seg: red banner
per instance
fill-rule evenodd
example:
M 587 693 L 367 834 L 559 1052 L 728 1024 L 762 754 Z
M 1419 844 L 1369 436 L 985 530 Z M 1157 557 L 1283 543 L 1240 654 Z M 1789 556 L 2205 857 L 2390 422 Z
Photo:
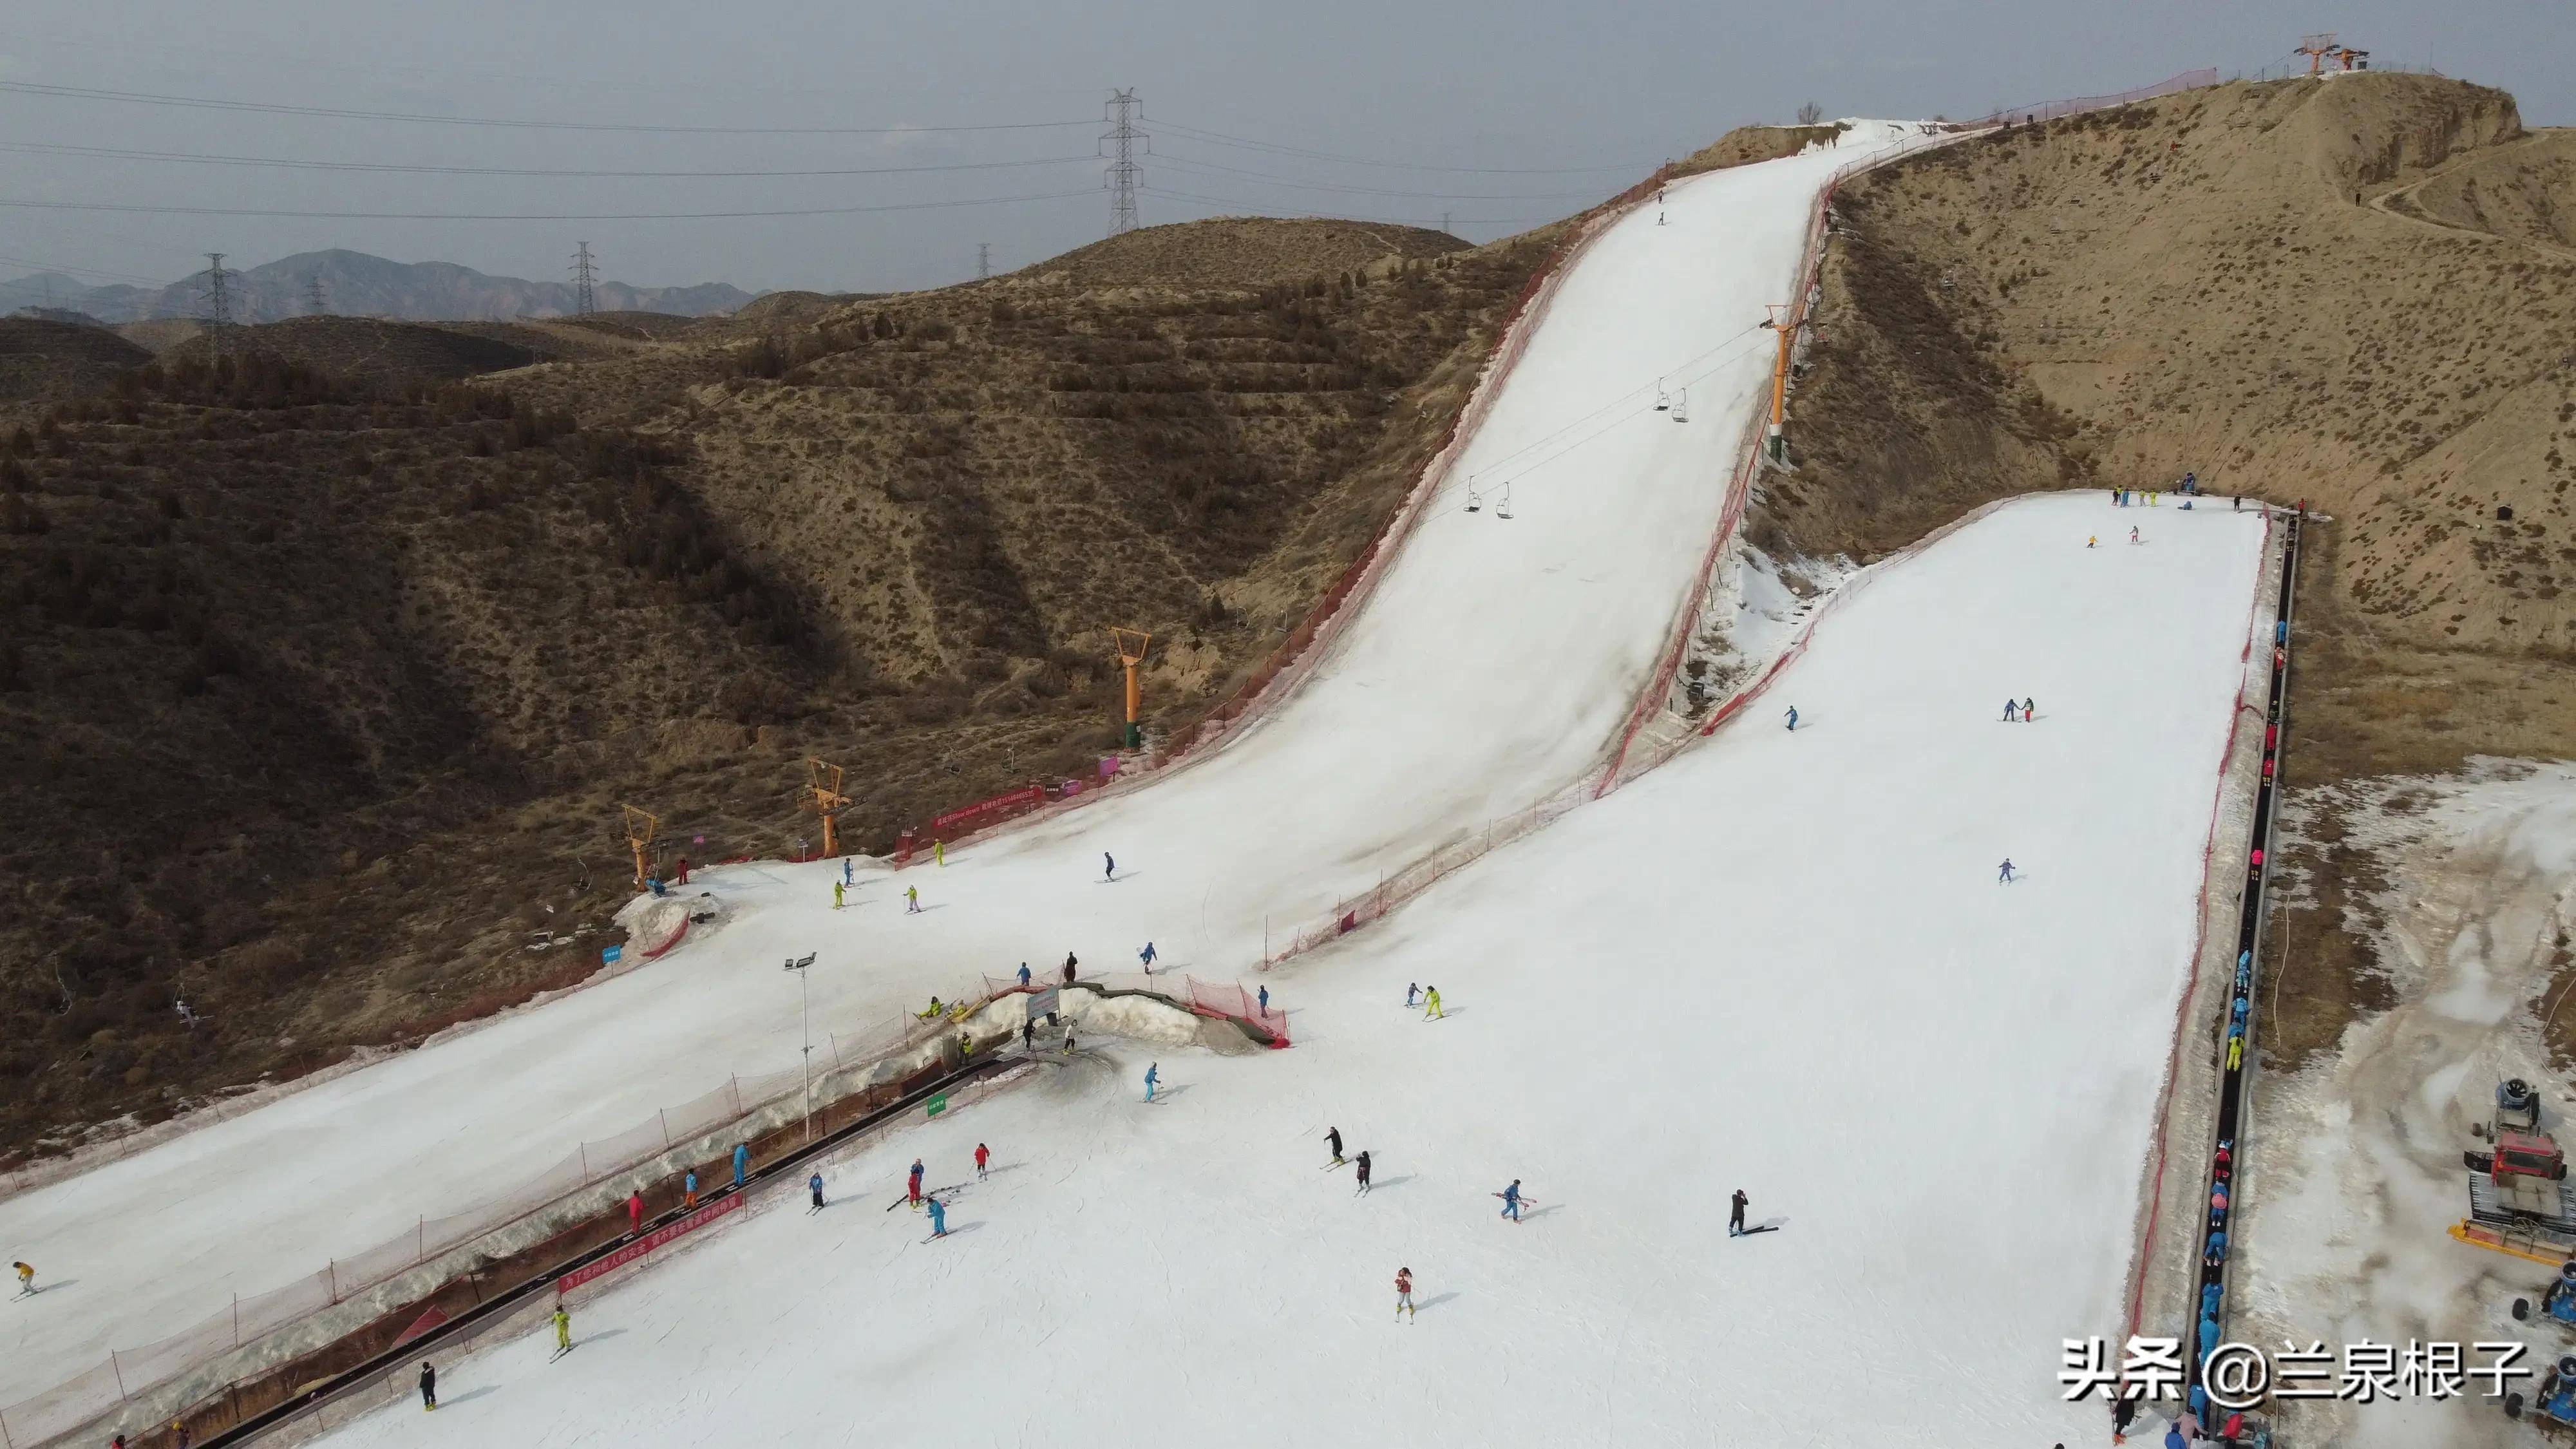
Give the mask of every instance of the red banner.
M 676 1222 L 663 1226 L 606 1256 L 560 1277 L 555 1285 L 558 1292 L 566 1292 L 644 1257 L 654 1250 L 739 1208 L 746 1199 L 741 1192 L 727 1195 Z
M 931 828 L 935 831 L 945 831 L 955 826 L 998 811 L 1014 807 L 1035 805 L 1044 801 L 1046 793 L 1043 787 L 1033 785 L 934 817 Z

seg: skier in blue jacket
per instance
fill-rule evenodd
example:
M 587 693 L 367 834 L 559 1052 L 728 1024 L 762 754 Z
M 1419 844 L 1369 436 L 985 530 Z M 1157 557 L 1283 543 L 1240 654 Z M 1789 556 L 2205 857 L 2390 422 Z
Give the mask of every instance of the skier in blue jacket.
M 749 1154 L 747 1144 L 738 1143 L 733 1150 L 732 1157 L 733 1186 L 737 1189 L 741 1189 L 745 1182 Z
M 825 1206 L 824 1189 L 824 1181 L 818 1170 L 809 1177 L 808 1185 L 813 1209 L 820 1210 Z
M 1502 1216 L 1516 1222 L 1520 1220 L 1521 1197 L 1520 1192 L 1520 1180 L 1516 1179 L 1500 1194 L 1503 1201 Z
M 925 1201 L 933 1227 L 933 1237 L 946 1235 L 948 1231 L 945 1226 L 945 1205 L 933 1195 Z
M 1144 1076 L 1144 1082 L 1146 1089 L 1146 1101 L 1151 1102 L 1154 1098 L 1158 1077 L 1158 1063 L 1150 1064 Z

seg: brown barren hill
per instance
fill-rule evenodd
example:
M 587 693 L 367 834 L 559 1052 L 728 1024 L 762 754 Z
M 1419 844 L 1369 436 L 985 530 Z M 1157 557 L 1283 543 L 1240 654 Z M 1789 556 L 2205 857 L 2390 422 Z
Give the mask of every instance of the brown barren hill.
M 150 353 L 103 327 L 38 318 L 0 317 L 0 401 L 71 395 L 89 391 L 107 382 L 118 372 L 150 360 Z
M 371 318 L 320 315 L 237 328 L 221 344 L 236 351 L 256 352 L 354 377 L 396 375 L 444 381 L 524 366 L 547 355 L 505 339 L 442 326 Z M 216 340 L 201 333 L 162 352 L 165 359 L 203 364 L 214 356 Z
M 617 806 L 646 808 L 693 859 L 788 854 L 817 833 L 798 805 L 806 755 L 852 769 L 844 839 L 878 850 L 936 810 L 1086 770 L 1115 743 L 1118 693 L 1107 630 L 1152 630 L 1148 738 L 1171 738 L 1216 706 L 1380 532 L 1459 412 L 1506 317 L 1562 230 L 1467 249 L 1438 234 L 1290 221 L 1182 226 L 1087 249 L 1082 261 L 964 287 L 839 303 L 753 332 L 660 340 L 572 324 L 481 324 L 473 331 L 320 318 L 239 331 L 217 356 L 200 343 L 76 398 L 0 405 L 0 818 L 46 824 L 0 845 L 0 1161 L 74 1142 L 83 1124 L 157 1118 L 228 1085 L 403 1042 L 542 990 L 571 984 L 609 940 L 607 915 L 629 895 Z M 515 351 L 483 327 L 589 335 L 609 349 L 442 381 Z M 576 949 L 528 949 L 539 933 L 593 929 Z
M 1037 264 L 1013 276 L 1046 284 L 1098 289 L 1128 287 L 1255 288 L 1468 250 L 1468 244 L 1447 233 L 1400 225 L 1334 220 L 1222 218 L 1134 230 Z
M 1815 327 L 1791 403 L 1794 474 L 1771 476 L 1753 529 L 1772 548 L 1875 556 L 1997 495 L 2068 486 L 2167 488 L 2189 469 L 2212 491 L 2319 508 L 2302 582 L 2293 785 L 2455 768 L 2473 754 L 2548 758 L 2576 753 L 2576 362 L 2576 261 L 2561 240 L 2571 207 L 2566 133 L 2526 134 L 2506 93 L 2428 75 L 2358 74 L 2211 88 L 1984 136 L 1862 176 L 1840 192 Z M 2335 1041 L 2352 1014 L 2384 1000 L 2366 929 L 2325 909 L 2291 913 L 2283 936 L 2303 963 L 2271 1029 L 2270 1048 L 2290 1063 Z M 2333 882 L 2332 844 L 2292 864 Z

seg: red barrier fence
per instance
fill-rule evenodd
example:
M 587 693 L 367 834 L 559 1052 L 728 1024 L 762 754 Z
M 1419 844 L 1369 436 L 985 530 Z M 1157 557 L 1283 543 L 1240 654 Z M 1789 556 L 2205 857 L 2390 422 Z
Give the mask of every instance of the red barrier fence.
M 649 1255 L 653 1251 L 740 1208 L 749 1199 L 745 1193 L 733 1192 L 725 1195 L 686 1217 L 657 1229 L 608 1255 L 562 1276 L 555 1282 L 558 1294 L 568 1292 Z

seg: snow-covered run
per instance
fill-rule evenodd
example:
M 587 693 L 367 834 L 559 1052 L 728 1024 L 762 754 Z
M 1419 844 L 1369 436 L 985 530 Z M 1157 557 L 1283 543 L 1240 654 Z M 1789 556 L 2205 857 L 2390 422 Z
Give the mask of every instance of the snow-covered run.
M 1388 870 L 1582 777 L 1623 722 L 1710 545 L 1730 468 L 1774 354 L 1764 306 L 1788 300 L 1813 199 L 1830 173 L 1916 128 L 1859 122 L 1836 149 L 1687 179 L 1610 227 L 1575 260 L 1438 502 L 1305 688 L 1224 748 L 1151 788 L 950 854 L 946 869 L 862 870 L 850 910 L 829 910 L 834 864 L 741 868 L 712 877 L 735 919 L 650 968 L 371 1067 L 0 1206 L 0 1244 L 69 1283 L 0 1318 L 0 1405 L 271 1288 L 549 1169 L 584 1138 L 606 1137 L 742 1074 L 793 1069 L 801 1043 L 797 983 L 775 963 L 809 951 L 817 1030 L 874 1029 L 904 1005 L 1075 951 L 1092 970 L 1128 968 L 1152 939 L 1166 968 L 1226 979 L 1260 962 L 1266 925 L 1299 926 Z M 1512 519 L 1466 510 L 1465 477 L 1511 488 Z M 1688 393 L 1687 423 L 1653 409 L 1658 389 Z M 1116 854 L 1123 879 L 1100 885 L 1102 851 Z M 926 911 L 904 914 L 903 886 L 919 886 Z
M 963 1113 L 896 1135 L 828 1170 L 835 1207 L 809 1218 L 792 1184 L 763 1211 L 575 1309 L 578 1349 L 551 1366 L 544 1334 L 441 1365 L 441 1412 L 398 1403 L 335 1434 L 336 1446 L 958 1443 L 1032 1446 L 1397 1444 L 1933 1446 L 2099 1442 L 2107 1414 L 2057 1398 L 2061 1337 L 2119 1331 L 2142 1160 L 2195 929 L 2204 840 L 2243 658 L 2262 529 L 2252 513 L 2114 510 L 2094 492 L 2020 501 L 1846 585 L 1769 698 L 1801 719 L 1747 718 L 1641 780 L 1448 878 L 1381 925 L 1273 972 L 1299 1046 L 1232 1059 L 1110 1042 Z M 946 1242 L 893 1202 L 915 1155 L 955 1191 Z M 1326 1167 L 1326 1128 L 1373 1155 L 1374 1191 Z M 1726 1200 L 1740 1186 L 1767 1235 L 1730 1239 Z M 1492 1195 L 1517 1177 L 1534 1205 L 1515 1226 Z M 1445 1020 L 1404 1007 L 1414 982 L 1440 987 Z M 1413 1271 L 1418 1317 L 1393 1318 L 1396 1270 Z M 2036 723 L 2002 722 L 2005 696 L 2035 698 Z M 2085 548 L 2140 522 L 2149 543 Z M 999 1170 L 973 1181 L 979 1140 Z

